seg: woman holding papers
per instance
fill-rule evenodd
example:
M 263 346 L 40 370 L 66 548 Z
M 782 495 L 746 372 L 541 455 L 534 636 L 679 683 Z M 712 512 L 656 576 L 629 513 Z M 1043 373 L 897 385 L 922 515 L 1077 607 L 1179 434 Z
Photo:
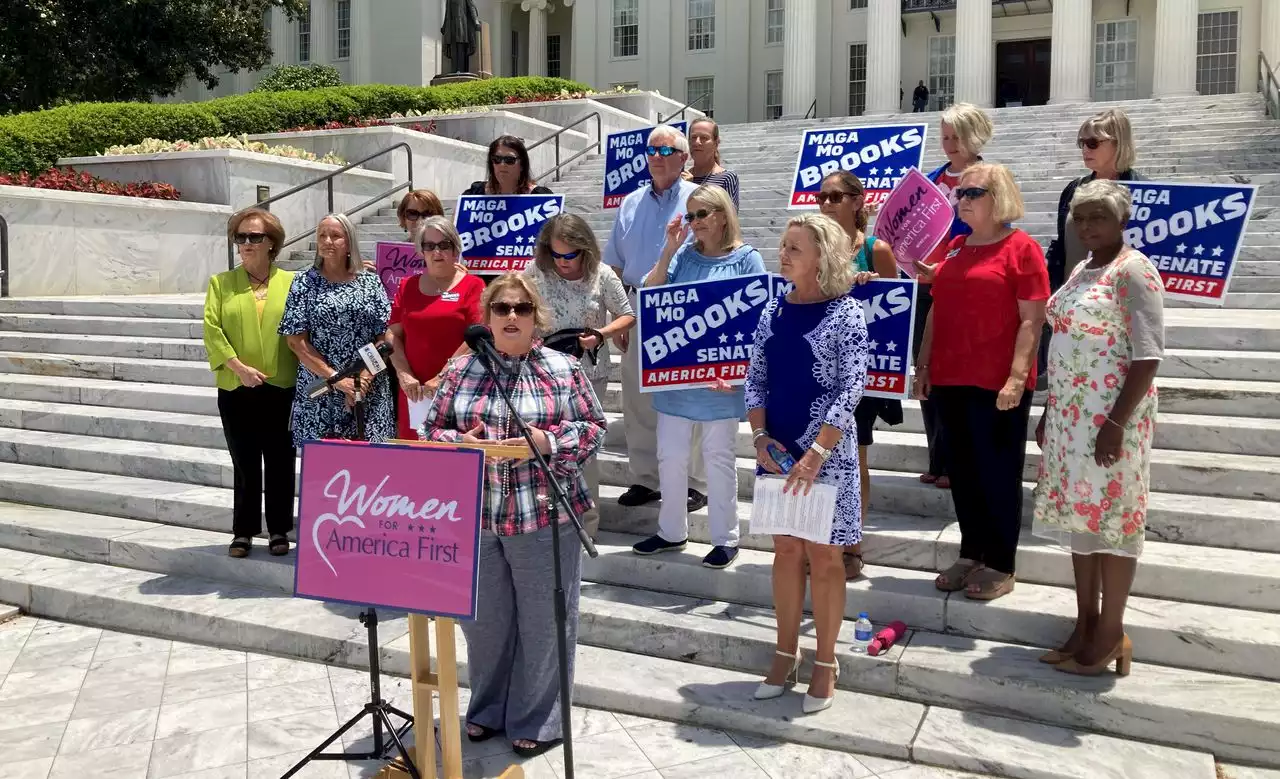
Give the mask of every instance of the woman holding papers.
M 487 463 L 479 557 L 477 620 L 461 623 L 467 646 L 471 694 L 465 727 L 471 741 L 483 741 L 503 731 L 519 755 L 536 757 L 561 742 L 561 728 L 551 532 L 562 533 L 561 560 L 566 596 L 570 676 L 576 639 L 581 551 L 572 523 L 556 509 L 545 473 L 531 460 L 501 459 Z M 536 444 L 567 491 L 573 509 L 580 514 L 590 508 L 590 496 L 581 470 L 604 440 L 605 416 L 578 361 L 535 342 L 536 331 L 547 326 L 548 312 L 531 281 L 517 274 L 504 274 L 488 287 L 483 297 L 484 319 L 493 331 L 493 344 L 505 364 L 500 367 L 515 407 L 522 409 Z M 426 439 L 453 443 L 526 445 L 497 387 L 484 368 L 482 356 L 470 355 L 454 360 L 446 370 L 427 416 Z
M 1163 287 L 1158 270 L 1146 256 L 1125 244 L 1124 233 L 1132 207 L 1131 189 L 1117 182 L 1097 180 L 1078 187 L 1070 204 L 1072 221 L 1089 259 L 1076 266 L 1069 280 L 1049 300 L 1048 313 L 1053 332 L 1048 361 L 1049 398 L 1035 435 L 1043 453 L 1035 496 L 1033 533 L 1057 542 L 1072 553 L 1078 608 L 1076 627 L 1062 648 L 1040 658 L 1067 673 L 1096 675 L 1115 660 L 1117 673 L 1127 675 L 1133 648 L 1124 632 L 1123 615 L 1145 537 L 1151 447 L 1156 422 L 1157 394 L 1154 380 L 1163 352 Z
M 844 615 L 846 586 L 842 550 L 861 541 L 861 499 L 856 412 L 867 379 L 868 339 L 861 304 L 847 294 L 854 281 L 849 238 L 843 227 L 820 213 L 791 218 L 780 244 L 779 259 L 781 274 L 794 285 L 794 290 L 766 304 L 754 337 L 746 386 L 746 403 L 757 454 L 758 473 L 783 474 L 788 457 L 795 463 L 786 474 L 786 490 L 807 493 L 815 483 L 835 486 L 837 493 L 829 543 L 816 543 L 789 535 L 774 535 L 773 591 L 777 622 L 777 644 L 772 668 L 755 693 L 757 700 L 778 697 L 797 679 L 801 660 L 798 645 L 806 585 L 805 562 L 809 564 L 818 649 L 803 709 L 808 714 L 831 707 L 839 671 L 833 653 Z
M 451 221 L 441 215 L 424 218 L 413 235 L 416 250 L 424 259 L 424 272 L 402 279 L 392 306 L 388 329 L 388 339 L 396 349 L 391 359 L 399 383 L 397 426 L 397 437 L 416 441 L 424 407 L 439 386 L 440 378 L 449 360 L 468 351 L 463 339 L 467 327 L 481 321 L 480 300 L 485 288 L 483 281 L 458 263 L 460 237 Z
M 657 413 L 657 441 L 660 489 L 663 499 L 659 514 L 659 533 L 634 545 L 633 552 L 644 555 L 684 549 L 688 539 L 688 492 L 690 453 L 695 424 L 699 427 L 708 488 L 708 511 L 713 548 L 701 561 L 707 568 L 724 569 L 733 563 L 738 553 L 737 473 L 735 448 L 738 426 L 746 411 L 742 391 L 721 379 L 710 387 L 664 391 L 653 394 L 653 406 Z M 714 280 L 766 273 L 760 253 L 743 241 L 736 210 L 728 193 L 716 185 L 703 185 L 691 192 L 687 200 L 688 213 L 672 220 L 667 227 L 667 242 L 656 265 L 645 280 L 645 287 Z

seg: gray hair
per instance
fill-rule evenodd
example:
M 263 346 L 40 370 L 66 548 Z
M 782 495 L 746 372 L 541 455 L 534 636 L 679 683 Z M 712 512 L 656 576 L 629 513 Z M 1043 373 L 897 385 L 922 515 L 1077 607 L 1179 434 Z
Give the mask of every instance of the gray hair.
M 338 222 L 345 234 L 348 248 L 347 271 L 352 274 L 359 274 L 363 269 L 363 261 L 359 250 L 358 233 L 356 227 L 349 217 L 341 213 L 332 213 L 322 218 L 317 225 L 316 232 L 317 250 L 319 243 L 319 227 L 325 220 L 332 219 Z M 323 260 L 317 251 L 313 266 L 317 268 L 321 267 Z
M 1079 207 L 1090 205 L 1098 205 L 1104 208 L 1123 226 L 1128 223 L 1132 210 L 1132 191 L 1129 186 L 1116 181 L 1101 179 L 1095 179 L 1078 187 L 1070 203 L 1070 210 L 1073 215 Z
M 947 108 L 941 115 L 941 122 L 951 126 L 956 133 L 965 149 L 974 156 L 978 156 L 993 136 L 994 128 L 989 116 L 977 106 L 967 103 L 955 103 Z
M 1092 138 L 1103 141 L 1109 140 L 1114 142 L 1116 146 L 1115 168 L 1117 172 L 1131 171 L 1136 162 L 1136 149 L 1134 145 L 1131 124 L 1127 115 L 1122 109 L 1112 108 L 1101 112 L 1088 119 L 1081 125 L 1078 138 Z
M 669 136 L 673 141 L 670 145 L 674 146 L 680 152 L 687 154 L 689 153 L 689 145 L 688 140 L 684 133 L 676 127 L 669 125 L 659 125 L 652 130 L 648 136 L 647 141 L 647 145 L 658 145 L 656 142 L 661 139 Z
M 432 216 L 420 220 L 413 235 L 413 242 L 416 252 L 420 255 L 424 255 L 423 244 L 425 231 L 429 229 L 437 231 L 454 244 L 455 257 L 461 252 L 461 238 L 454 224 L 446 216 Z
M 784 233 L 792 227 L 801 227 L 808 232 L 819 252 L 817 279 L 820 288 L 824 295 L 834 297 L 848 293 L 852 287 L 857 268 L 852 261 L 853 254 L 851 240 L 842 226 L 833 219 L 820 213 L 807 213 L 788 220 Z

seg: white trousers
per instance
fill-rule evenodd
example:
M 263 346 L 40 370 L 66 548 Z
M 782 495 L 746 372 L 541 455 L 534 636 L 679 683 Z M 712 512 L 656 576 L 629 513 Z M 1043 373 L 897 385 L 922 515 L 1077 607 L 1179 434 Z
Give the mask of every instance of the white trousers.
M 705 465 L 710 531 L 713 546 L 738 546 L 739 532 L 737 508 L 738 485 L 736 467 L 735 444 L 739 423 L 737 419 L 696 422 L 684 418 L 657 413 L 657 442 L 660 483 L 663 498 L 659 514 L 659 536 L 670 542 L 680 542 L 688 537 L 687 493 L 689 488 L 689 470 L 695 447 L 695 431 L 701 431 L 701 455 Z

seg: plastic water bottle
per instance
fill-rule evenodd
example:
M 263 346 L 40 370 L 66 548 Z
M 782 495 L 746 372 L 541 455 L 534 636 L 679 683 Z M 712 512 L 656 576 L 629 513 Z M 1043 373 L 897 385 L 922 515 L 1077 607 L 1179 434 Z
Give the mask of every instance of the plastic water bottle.
M 869 645 L 873 638 L 873 626 L 866 611 L 860 613 L 855 625 L 855 633 L 852 651 L 856 653 L 865 654 Z
M 785 450 L 773 444 L 769 444 L 766 448 L 767 452 L 784 474 L 788 473 L 796 464 L 794 457 Z

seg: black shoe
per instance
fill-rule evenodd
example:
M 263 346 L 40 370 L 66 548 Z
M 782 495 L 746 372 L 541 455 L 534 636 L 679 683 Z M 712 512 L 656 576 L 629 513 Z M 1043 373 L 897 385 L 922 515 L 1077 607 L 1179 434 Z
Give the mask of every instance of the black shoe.
M 677 542 L 670 542 L 665 540 L 658 535 L 654 535 L 642 541 L 637 543 L 633 547 L 633 552 L 640 555 L 651 555 L 663 552 L 672 551 L 679 551 L 684 549 L 687 543 L 687 539 Z
M 632 484 L 618 499 L 619 505 L 630 507 L 641 506 L 658 500 L 662 497 L 660 492 L 638 484 Z
M 707 497 L 703 494 L 696 490 L 691 488 L 688 492 L 687 511 L 691 513 L 699 510 L 703 508 L 707 505 Z
M 717 546 L 703 558 L 702 566 L 715 569 L 722 569 L 726 568 L 733 563 L 738 555 L 738 551 L 737 547 Z

